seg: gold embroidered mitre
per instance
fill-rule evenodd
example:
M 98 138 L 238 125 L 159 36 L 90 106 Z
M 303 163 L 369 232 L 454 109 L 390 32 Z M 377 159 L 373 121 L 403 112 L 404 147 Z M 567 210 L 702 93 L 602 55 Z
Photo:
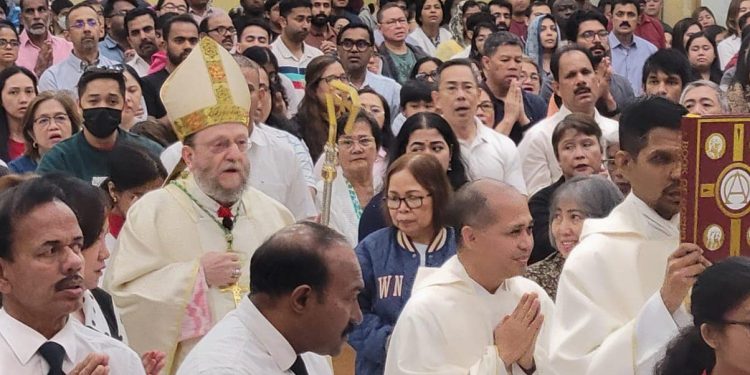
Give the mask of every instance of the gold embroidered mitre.
M 185 137 L 212 126 L 228 123 L 240 123 L 246 126 L 249 124 L 249 114 L 251 99 L 246 81 L 238 65 L 230 54 L 220 45 L 209 37 L 204 37 L 182 63 L 172 72 L 163 85 L 160 94 L 169 119 L 178 138 L 182 141 Z

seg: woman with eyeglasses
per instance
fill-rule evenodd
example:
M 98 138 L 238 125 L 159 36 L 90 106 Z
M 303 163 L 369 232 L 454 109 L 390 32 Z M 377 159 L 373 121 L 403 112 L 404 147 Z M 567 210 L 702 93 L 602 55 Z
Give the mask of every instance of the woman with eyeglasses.
M 158 0 L 155 9 L 158 16 L 161 16 L 168 13 L 183 14 L 187 13 L 189 10 L 189 3 L 185 0 Z
M 300 131 L 305 142 L 308 147 L 313 160 L 317 160 L 322 154 L 328 135 L 328 120 L 325 95 L 333 90 L 330 82 L 337 80 L 348 83 L 348 77 L 338 58 L 328 55 L 323 55 L 315 58 L 310 62 L 306 70 L 305 77 L 306 84 L 304 97 L 300 103 L 298 111 L 293 120 L 300 125 Z
M 435 57 L 428 56 L 420 59 L 416 62 L 410 74 L 410 78 L 426 82 L 435 83 L 438 76 L 438 69 L 442 62 L 441 60 Z
M 336 177 L 332 185 L 331 202 L 330 227 L 342 233 L 348 240 L 351 246 L 355 246 L 358 241 L 358 228 L 363 209 L 370 201 L 374 194 L 375 184 L 373 176 L 373 168 L 382 139 L 381 131 L 375 119 L 364 111 L 360 111 L 356 116 L 351 134 L 345 134 L 346 117 L 341 118 L 338 123 L 337 130 L 338 165 Z M 324 181 L 320 180 L 316 187 L 316 201 L 318 208 L 322 213 Z
M 13 66 L 0 72 L 0 160 L 7 162 L 14 160 L 24 154 L 26 148 L 23 133 L 23 120 L 30 102 L 37 94 L 37 81 L 35 75 L 24 67 Z
M 410 296 L 419 267 L 439 267 L 456 253 L 456 242 L 454 230 L 447 225 L 446 210 L 452 195 L 452 189 L 441 163 L 434 155 L 419 153 L 405 154 L 391 164 L 387 172 L 384 199 L 389 226 L 367 236 L 355 249 L 360 265 L 365 286 L 358 297 L 363 316 L 363 322 L 356 326 L 349 336 L 349 342 L 356 351 L 356 373 L 362 375 L 383 374 L 389 339 L 399 315 Z
M 689 301 L 693 324 L 684 329 L 669 345 L 665 357 L 656 369 L 655 375 L 750 375 L 750 257 L 730 257 L 707 268 L 699 275 L 693 286 Z
M 479 86 L 480 90 L 479 89 L 480 94 L 479 99 L 477 106 L 476 117 L 486 126 L 490 128 L 495 128 L 494 106 L 492 100 L 492 95 L 485 86 Z
M 0 71 L 4 70 L 12 66 L 14 66 L 18 56 L 20 43 L 18 34 L 14 26 L 7 21 L 3 20 L 0 23 Z
M 452 39 L 452 33 L 442 26 L 446 24 L 446 13 L 451 11 L 444 9 L 444 2 L 441 0 L 416 0 L 414 5 L 415 13 L 415 21 L 419 26 L 407 36 L 407 42 L 419 47 L 430 56 L 435 56 L 437 47 L 441 42 Z
M 8 164 L 10 170 L 15 173 L 23 173 L 34 172 L 43 155 L 58 143 L 68 138 L 80 130 L 82 122 L 77 105 L 69 96 L 61 92 L 47 91 L 39 94 L 29 104 L 22 123 L 22 131 L 25 147 L 24 154 Z
M 405 154 L 420 153 L 433 155 L 439 162 L 450 183 L 452 189 L 456 190 L 468 182 L 467 172 L 460 153 L 460 145 L 451 127 L 443 117 L 437 114 L 429 112 L 420 112 L 409 117 L 404 124 L 394 141 L 389 152 L 390 164 Z M 365 208 L 359 226 L 359 240 L 361 241 L 370 234 L 388 225 L 384 213 L 386 208 L 383 201 L 386 191 L 380 191 L 368 204 Z

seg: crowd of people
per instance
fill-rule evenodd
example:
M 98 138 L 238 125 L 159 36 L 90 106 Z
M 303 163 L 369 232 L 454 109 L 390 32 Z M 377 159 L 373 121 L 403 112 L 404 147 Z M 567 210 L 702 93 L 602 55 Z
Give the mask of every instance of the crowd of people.
M 651 374 L 750 375 L 750 259 L 736 256 L 713 264 L 705 258 L 703 244 L 680 243 L 681 122 L 684 115 L 750 114 L 750 0 L 730 0 L 724 28 L 705 5 L 671 26 L 663 21 L 663 0 L 415 0 L 241 0 L 235 9 L 223 9 L 207 0 L 82 0 L 21 0 L 18 5 L 0 0 L 0 314 L 0 372 L 12 374 L 333 374 L 349 374 Z M 355 364 L 348 369 L 335 358 L 344 350 L 353 351 Z M 342 85 L 358 95 L 342 95 Z

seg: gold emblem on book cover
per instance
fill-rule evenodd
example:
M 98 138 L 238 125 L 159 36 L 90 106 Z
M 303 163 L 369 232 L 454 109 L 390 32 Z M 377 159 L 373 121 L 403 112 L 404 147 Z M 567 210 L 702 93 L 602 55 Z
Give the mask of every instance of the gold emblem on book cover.
M 723 157 L 726 150 L 726 141 L 723 135 L 719 133 L 713 133 L 706 138 L 704 147 L 705 153 L 710 159 L 715 160 L 719 159 Z
M 717 250 L 723 245 L 724 241 L 724 231 L 719 225 L 713 224 L 708 226 L 707 226 L 703 234 L 703 241 L 705 248 L 711 251 Z

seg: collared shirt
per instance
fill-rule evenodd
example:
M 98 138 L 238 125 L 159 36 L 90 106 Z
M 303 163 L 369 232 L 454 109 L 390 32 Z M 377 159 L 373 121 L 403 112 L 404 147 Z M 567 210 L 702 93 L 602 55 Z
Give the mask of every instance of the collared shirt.
M 127 60 L 127 64 L 135 69 L 139 77 L 145 77 L 148 73 L 150 65 L 147 61 L 143 59 L 140 55 L 136 54 L 135 57 L 128 61 Z
M 334 30 L 330 25 L 331 24 L 326 23 L 326 27 L 324 31 L 320 33 L 315 33 L 312 28 L 310 30 L 304 42 L 309 45 L 314 47 L 320 49 L 321 45 L 323 41 L 328 41 L 332 42 L 336 45 L 336 34 Z
M 514 187 L 523 194 L 528 194 L 521 170 L 521 164 L 517 148 L 511 139 L 483 125 L 479 120 L 475 118 L 476 134 L 472 141 L 459 139 L 461 155 L 467 165 L 470 179 L 491 178 L 504 182 Z
M 635 35 L 636 35 L 648 41 L 660 49 L 666 48 L 666 41 L 664 35 L 664 30 L 660 21 L 655 18 L 644 14 L 641 21 L 635 28 Z
M 20 45 L 18 53 L 18 57 L 16 61 L 16 65 L 24 67 L 33 72 L 37 62 L 40 48 L 31 42 L 26 30 L 25 30 L 20 33 L 19 38 Z M 52 44 L 52 65 L 60 63 L 70 55 L 73 48 L 73 44 L 63 38 L 52 35 L 48 32 L 47 40 Z
M 292 374 L 290 368 L 298 356 L 291 345 L 248 298 L 244 298 L 237 309 L 227 314 L 190 352 L 176 373 L 180 375 L 234 375 L 239 374 L 288 375 Z M 333 373 L 326 357 L 309 352 L 301 354 L 308 374 L 313 375 L 332 375 Z
M 89 354 L 94 352 L 107 354 L 109 358 L 108 363 L 111 375 L 132 375 L 145 374 L 141 360 L 135 352 L 124 344 L 87 327 L 74 319 L 69 319 L 62 329 L 48 340 L 41 334 L 8 314 L 4 309 L 0 309 L 0 363 L 3 374 L 46 374 L 49 370 L 49 366 L 45 359 L 37 352 L 41 345 L 48 341 L 52 341 L 61 345 L 65 350 L 65 355 L 62 367 L 64 372 L 68 373 Z
M 400 112 L 400 95 L 401 85 L 391 78 L 375 74 L 369 71 L 366 71 L 365 79 L 362 87 L 357 88 L 359 89 L 368 86 L 385 98 L 388 102 L 392 122 Z
M 188 10 L 188 14 L 189 14 L 193 17 L 197 24 L 200 24 L 203 19 L 213 15 L 226 14 L 226 12 L 221 8 L 209 6 L 203 14 L 204 15 L 199 15 L 195 10 L 191 8 Z
M 529 193 L 533 195 L 540 190 L 552 184 L 562 176 L 562 171 L 560 167 L 552 145 L 552 134 L 555 128 L 571 111 L 563 104 L 557 113 L 542 120 L 529 130 L 518 147 L 522 163 L 523 174 Z M 603 135 L 618 131 L 618 122 L 601 116 L 595 109 L 594 119 L 601 129 Z M 601 141 L 603 149 L 607 149 L 605 143 Z
M 408 35 L 406 41 L 411 44 L 420 48 L 429 55 L 435 57 L 437 52 L 437 46 L 443 42 L 452 39 L 452 35 L 449 30 L 441 27 L 439 30 L 437 40 L 435 41 L 428 37 L 421 27 L 418 27 Z
M 656 46 L 644 39 L 633 34 L 633 43 L 629 46 L 623 45 L 615 36 L 611 31 L 608 38 L 611 49 L 611 60 L 614 71 L 618 74 L 626 77 L 630 82 L 632 88 L 635 95 L 638 96 L 642 93 L 642 81 L 643 67 L 646 61 L 651 55 L 657 51 Z
M 320 50 L 304 43 L 302 48 L 303 54 L 299 59 L 295 57 L 289 49 L 284 43 L 280 36 L 270 46 L 271 51 L 278 60 L 279 70 L 278 72 L 289 78 L 292 82 L 294 86 L 295 92 L 300 98 L 304 96 L 305 82 L 305 75 L 307 66 L 312 59 L 323 54 Z
M 83 324 L 87 327 L 97 331 L 109 337 L 115 338 L 127 345 L 128 341 L 124 326 L 121 321 L 116 305 L 112 304 L 113 311 L 117 326 L 118 333 L 120 337 L 117 338 L 110 329 L 109 324 L 102 308 L 99 304 L 91 290 L 85 290 L 83 298 L 83 305 L 82 310 L 84 318 Z M 74 314 L 70 314 L 72 319 Z
M 105 37 L 99 44 L 99 48 L 100 56 L 101 56 L 121 64 L 124 60 L 124 51 L 120 47 L 115 40 L 111 38 L 109 32 Z
M 40 92 L 51 90 L 66 90 L 74 98 L 78 98 L 77 88 L 78 82 L 84 71 L 86 63 L 72 53 L 65 60 L 48 68 L 41 76 L 39 80 L 38 88 Z M 117 65 L 118 63 L 100 55 L 97 61 L 93 65 L 99 65 L 110 66 Z

